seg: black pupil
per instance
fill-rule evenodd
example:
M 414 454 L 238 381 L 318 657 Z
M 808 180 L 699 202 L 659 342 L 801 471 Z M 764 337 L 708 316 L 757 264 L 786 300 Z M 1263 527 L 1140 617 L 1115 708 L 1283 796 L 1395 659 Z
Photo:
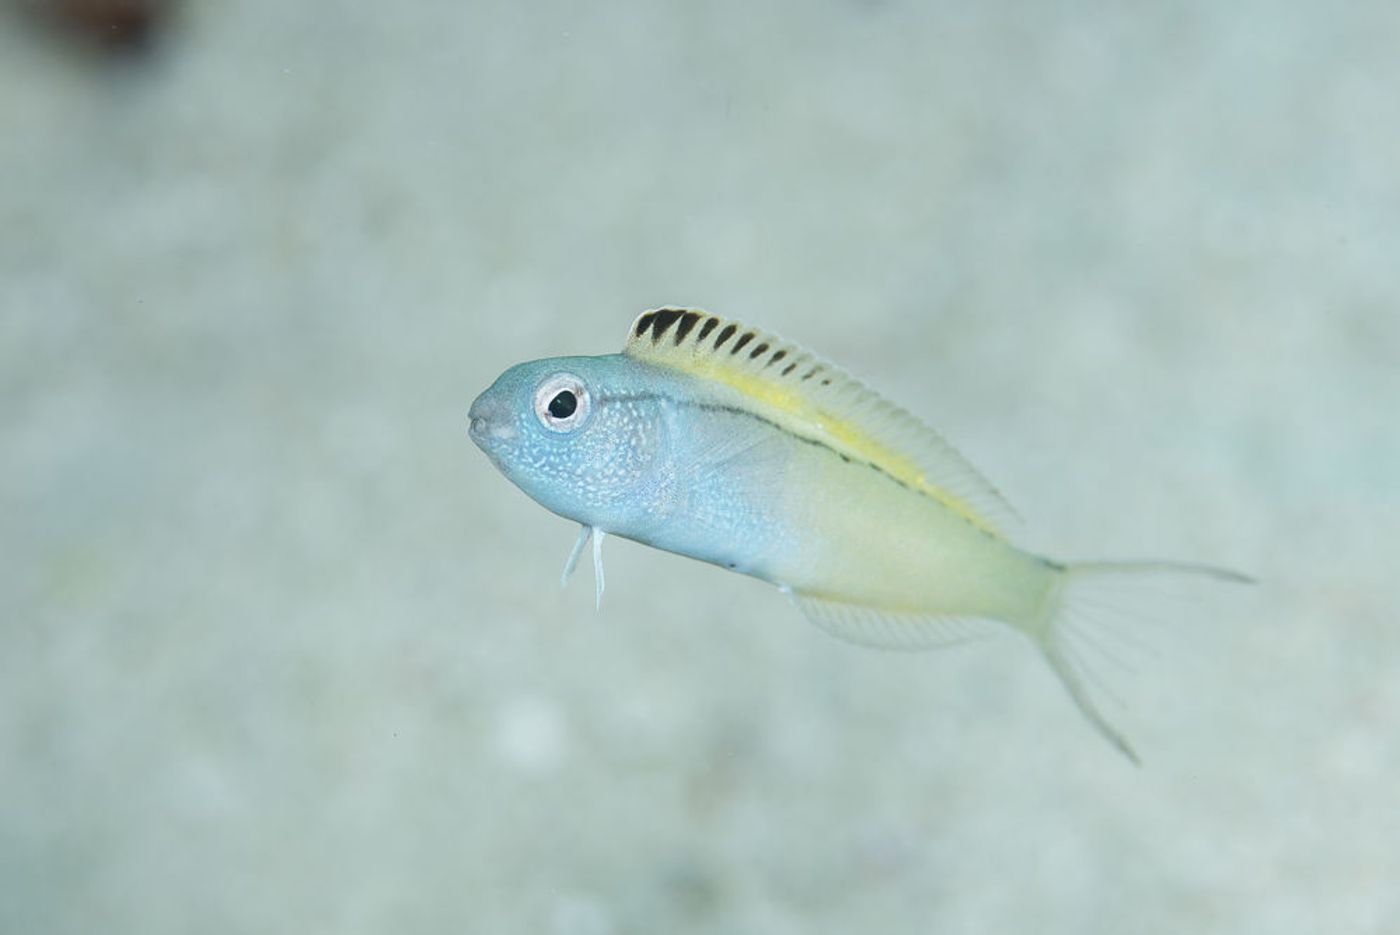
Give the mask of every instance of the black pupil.
M 548 411 L 555 419 L 564 419 L 570 417 L 577 409 L 577 398 L 573 392 L 565 390 L 555 395 L 548 405 Z

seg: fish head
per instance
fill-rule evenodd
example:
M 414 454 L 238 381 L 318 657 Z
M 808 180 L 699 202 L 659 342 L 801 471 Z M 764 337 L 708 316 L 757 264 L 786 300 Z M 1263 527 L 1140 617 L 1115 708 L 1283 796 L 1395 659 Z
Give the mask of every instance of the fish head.
M 584 524 L 619 532 L 635 525 L 639 515 L 654 507 L 662 481 L 665 443 L 660 405 L 636 383 L 636 365 L 617 354 L 603 357 L 558 357 L 528 362 L 511 367 L 472 403 L 469 412 L 469 436 L 513 484 L 549 510 Z

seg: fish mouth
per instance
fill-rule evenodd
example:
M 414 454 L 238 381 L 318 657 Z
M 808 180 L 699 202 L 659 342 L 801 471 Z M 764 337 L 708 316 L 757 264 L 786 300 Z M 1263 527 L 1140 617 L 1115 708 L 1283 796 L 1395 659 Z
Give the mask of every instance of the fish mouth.
M 468 435 L 478 446 L 484 448 L 513 440 L 516 435 L 515 427 L 504 408 L 496 401 L 483 396 L 473 401 L 468 414 Z

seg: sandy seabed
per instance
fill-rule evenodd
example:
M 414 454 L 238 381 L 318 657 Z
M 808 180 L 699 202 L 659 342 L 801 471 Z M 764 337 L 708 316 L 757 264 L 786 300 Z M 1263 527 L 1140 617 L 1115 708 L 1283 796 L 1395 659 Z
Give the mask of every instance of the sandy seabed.
M 1400 12 L 1386 4 L 944 5 L 889 2 L 658 4 L 219 4 L 190 0 L 144 54 L 109 56 L 69 44 L 7 7 L 0 25 L 0 931 L 19 933 L 912 933 L 1384 933 L 1400 915 L 1400 587 L 1400 172 Z M 555 584 L 575 531 L 509 487 L 465 437 L 465 407 L 505 366 L 531 357 L 615 351 L 638 310 L 672 302 L 753 321 L 828 354 L 944 431 L 1021 509 L 1025 545 L 1064 558 L 1167 557 L 1229 564 L 1261 578 L 1248 592 L 1213 593 L 1130 631 L 1155 649 L 1105 673 L 1123 701 L 1112 708 L 1147 761 L 1134 770 L 1086 727 L 1036 656 L 1014 637 L 946 654 L 876 654 L 828 639 L 761 583 L 614 540 L 602 613 L 586 580 Z

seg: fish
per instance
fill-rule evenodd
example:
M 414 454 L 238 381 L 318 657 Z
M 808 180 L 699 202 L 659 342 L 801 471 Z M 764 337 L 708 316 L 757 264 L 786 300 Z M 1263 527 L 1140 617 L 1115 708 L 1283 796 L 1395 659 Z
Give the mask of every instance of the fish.
M 1251 580 L 1238 572 L 1203 564 L 1168 562 L 1062 562 L 1017 547 L 1004 531 L 1017 517 L 1003 495 L 933 428 L 815 353 L 764 330 L 695 309 L 661 306 L 635 318 L 621 354 L 543 358 L 511 366 L 470 405 L 468 435 L 505 477 L 543 507 L 581 526 L 560 580 L 566 583 L 591 540 L 597 606 L 605 590 L 601 547 L 606 536 L 619 536 L 769 582 L 779 588 L 813 624 L 849 642 L 886 649 L 922 649 L 960 644 L 1002 627 L 1018 632 L 1034 644 L 1090 724 L 1134 764 L 1141 758 L 1091 697 L 1093 625 L 1118 580 L 1149 575 L 1195 575 L 1233 582 Z

